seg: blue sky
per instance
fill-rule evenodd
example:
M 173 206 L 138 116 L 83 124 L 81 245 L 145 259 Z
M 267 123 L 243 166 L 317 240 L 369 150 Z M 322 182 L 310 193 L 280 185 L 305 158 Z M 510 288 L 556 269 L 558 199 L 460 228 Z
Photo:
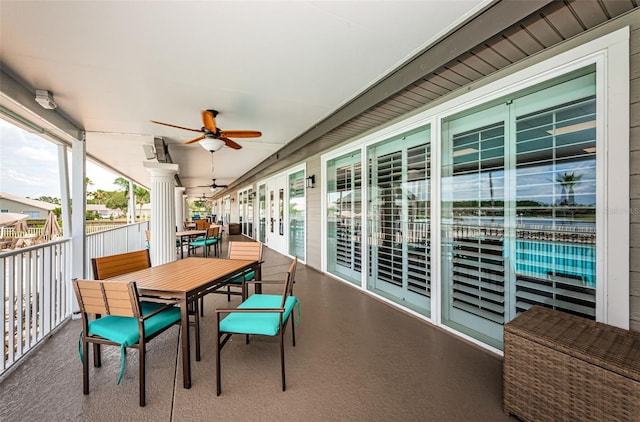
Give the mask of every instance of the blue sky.
M 35 198 L 42 196 L 60 197 L 60 189 L 57 146 L 43 139 L 37 135 L 27 132 L 7 122 L 0 119 L 0 191 Z M 111 183 L 118 177 L 112 173 L 88 161 L 87 166 L 87 176 L 95 183 L 88 189 L 92 191 L 99 189 L 113 191 L 118 189 Z

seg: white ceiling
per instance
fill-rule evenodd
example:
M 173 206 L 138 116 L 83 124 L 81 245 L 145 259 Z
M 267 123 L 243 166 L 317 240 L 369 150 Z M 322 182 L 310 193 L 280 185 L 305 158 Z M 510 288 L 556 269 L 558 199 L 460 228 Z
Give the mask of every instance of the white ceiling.
M 31 89 L 47 89 L 53 93 L 59 111 L 87 132 L 87 152 L 141 184 L 150 186 L 150 176 L 141 164 L 145 161 L 142 144 L 153 144 L 153 137 L 165 137 L 173 161 L 179 164 L 181 181 L 186 187 L 209 184 L 214 176 L 219 184 L 228 184 L 327 116 L 466 17 L 488 4 L 487 0 L 373 1 L 182 1 L 158 2 L 136 1 L 0 1 L 0 65 L 17 76 Z M 226 148 L 214 153 L 214 173 L 211 172 L 211 154 L 196 144 L 182 145 L 196 133 L 151 124 L 150 119 L 200 129 L 202 109 L 218 109 L 217 125 L 223 129 L 262 130 L 262 138 L 235 140 L 244 147 L 238 151 Z M 187 192 L 197 196 L 207 189 L 191 189 Z

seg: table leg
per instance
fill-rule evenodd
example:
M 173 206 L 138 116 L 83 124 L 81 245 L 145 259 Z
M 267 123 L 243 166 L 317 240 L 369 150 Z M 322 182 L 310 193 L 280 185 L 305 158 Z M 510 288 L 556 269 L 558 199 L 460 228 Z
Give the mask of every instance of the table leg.
M 183 252 L 183 247 L 184 243 L 183 240 L 183 236 L 180 236 L 180 247 L 181 259 L 185 258 L 184 257 Z
M 190 354 L 189 324 L 188 307 L 187 297 L 185 295 L 182 300 L 181 307 L 181 336 L 182 346 L 183 368 L 183 387 L 187 389 L 191 388 Z

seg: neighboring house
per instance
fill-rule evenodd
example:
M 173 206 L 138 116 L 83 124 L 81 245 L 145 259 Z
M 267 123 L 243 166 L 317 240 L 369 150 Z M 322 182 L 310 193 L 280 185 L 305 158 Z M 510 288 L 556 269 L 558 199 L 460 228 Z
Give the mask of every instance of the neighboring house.
M 144 220 L 149 220 L 151 217 L 151 203 L 147 203 L 142 205 L 142 207 L 140 207 L 139 203 L 136 207 L 136 216 L 141 219 Z
M 86 211 L 91 212 L 97 214 L 100 218 L 105 219 L 113 217 L 113 218 L 117 218 L 123 215 L 122 211 L 115 209 L 111 209 L 107 208 L 105 204 L 86 204 Z
M 0 212 L 20 213 L 29 215 L 31 219 L 46 219 L 49 212 L 59 207 L 59 205 L 37 200 L 31 199 L 18 195 L 0 192 Z

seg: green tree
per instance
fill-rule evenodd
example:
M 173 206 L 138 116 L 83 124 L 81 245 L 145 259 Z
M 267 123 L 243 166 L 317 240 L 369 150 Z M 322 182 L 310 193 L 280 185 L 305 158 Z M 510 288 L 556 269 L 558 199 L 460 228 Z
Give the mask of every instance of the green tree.
M 106 207 L 110 209 L 117 209 L 123 212 L 126 212 L 128 206 L 128 202 L 124 192 L 112 192 L 108 197 L 105 202 Z
M 47 196 L 41 196 L 39 197 L 34 199 L 45 202 L 54 204 L 59 205 L 61 204 L 61 200 L 59 198 Z

